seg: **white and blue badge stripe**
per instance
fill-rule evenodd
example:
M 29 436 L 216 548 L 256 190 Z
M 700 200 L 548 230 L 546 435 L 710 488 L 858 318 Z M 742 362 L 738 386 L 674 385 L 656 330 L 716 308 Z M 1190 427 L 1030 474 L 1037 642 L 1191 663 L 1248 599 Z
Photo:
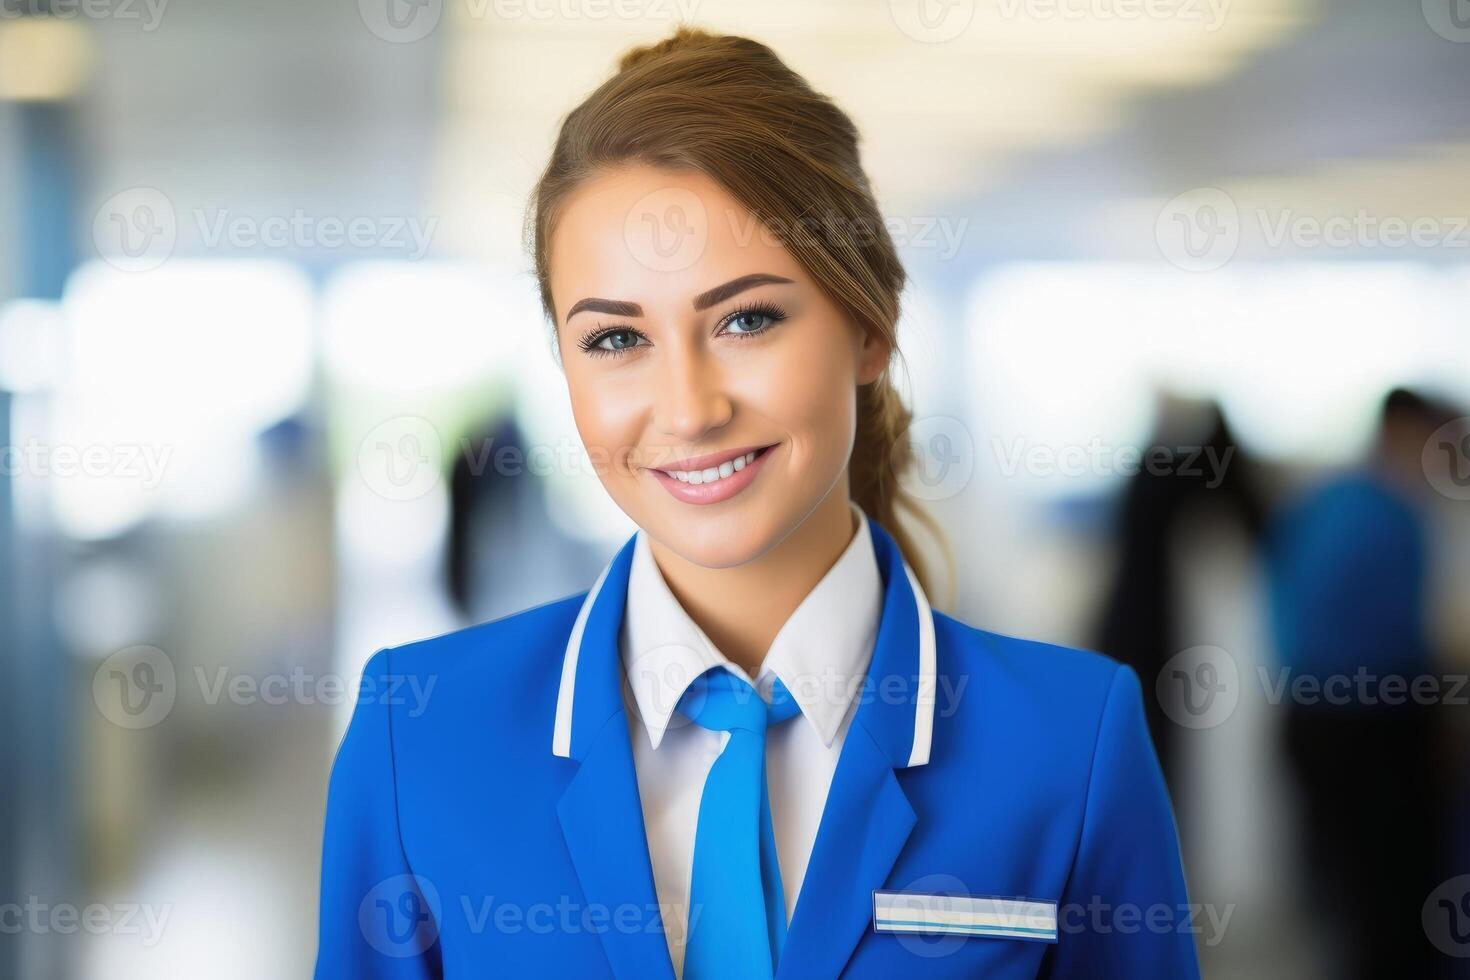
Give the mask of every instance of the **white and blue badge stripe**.
M 874 929 L 879 932 L 948 934 L 1019 939 L 1053 943 L 1057 941 L 1057 906 L 1056 902 L 981 896 L 931 894 L 912 892 L 874 891 Z

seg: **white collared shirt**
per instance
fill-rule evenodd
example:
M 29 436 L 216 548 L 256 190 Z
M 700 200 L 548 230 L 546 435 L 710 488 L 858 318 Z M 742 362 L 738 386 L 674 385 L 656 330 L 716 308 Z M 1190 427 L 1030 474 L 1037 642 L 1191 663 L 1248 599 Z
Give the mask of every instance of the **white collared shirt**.
M 767 772 L 773 828 L 782 877 L 788 923 L 795 907 L 835 769 L 872 654 L 885 595 L 865 515 L 854 506 L 859 526 L 849 546 L 781 627 L 763 661 L 753 685 L 768 701 L 773 677 L 779 677 L 798 702 L 802 714 L 771 729 L 767 739 Z M 674 709 L 690 682 L 712 666 L 723 665 L 748 682 L 750 675 L 723 655 L 686 613 L 663 580 L 643 533 L 639 532 L 631 565 L 624 620 L 620 640 L 631 741 L 654 878 L 676 976 L 682 977 L 689 892 L 700 799 L 707 774 L 730 736 L 698 727 Z

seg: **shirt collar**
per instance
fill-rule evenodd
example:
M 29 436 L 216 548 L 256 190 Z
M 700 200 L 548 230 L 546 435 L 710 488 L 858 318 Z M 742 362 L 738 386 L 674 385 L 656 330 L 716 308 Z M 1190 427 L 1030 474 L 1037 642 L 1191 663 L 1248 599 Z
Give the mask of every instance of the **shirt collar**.
M 858 528 L 847 548 L 778 631 L 753 684 L 768 699 L 773 678 L 780 677 L 825 745 L 831 745 L 866 675 L 882 613 L 884 589 L 866 516 L 854 505 Z M 655 750 L 660 744 L 684 691 L 696 677 L 713 666 L 724 666 L 749 682 L 748 674 L 722 654 L 691 619 L 669 589 L 654 560 L 644 533 L 639 531 L 632 558 L 620 644 L 626 684 Z

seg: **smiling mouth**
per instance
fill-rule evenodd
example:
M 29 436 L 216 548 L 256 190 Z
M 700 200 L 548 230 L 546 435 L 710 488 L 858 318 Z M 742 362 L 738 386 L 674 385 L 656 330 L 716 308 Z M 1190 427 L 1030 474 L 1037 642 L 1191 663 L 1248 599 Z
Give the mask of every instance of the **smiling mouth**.
M 753 463 L 759 454 L 766 450 L 762 449 L 748 452 L 715 465 L 703 468 L 679 469 L 664 468 L 660 471 L 682 482 L 695 485 L 714 483 L 744 469 L 746 465 Z
M 742 448 L 685 459 L 677 466 L 649 468 L 653 475 L 674 497 L 688 503 L 704 504 L 720 502 L 738 493 L 750 484 L 775 444 L 753 448 Z

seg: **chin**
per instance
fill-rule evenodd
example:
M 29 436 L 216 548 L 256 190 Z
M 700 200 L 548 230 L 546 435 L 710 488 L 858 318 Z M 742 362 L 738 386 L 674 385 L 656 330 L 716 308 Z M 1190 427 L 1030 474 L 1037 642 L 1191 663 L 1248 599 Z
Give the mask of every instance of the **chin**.
M 785 537 L 774 525 L 769 516 L 758 516 L 739 510 L 733 510 L 729 513 L 703 515 L 697 512 L 670 519 L 667 515 L 644 526 L 652 538 L 687 561 L 706 568 L 727 568 L 736 567 L 759 558 Z

